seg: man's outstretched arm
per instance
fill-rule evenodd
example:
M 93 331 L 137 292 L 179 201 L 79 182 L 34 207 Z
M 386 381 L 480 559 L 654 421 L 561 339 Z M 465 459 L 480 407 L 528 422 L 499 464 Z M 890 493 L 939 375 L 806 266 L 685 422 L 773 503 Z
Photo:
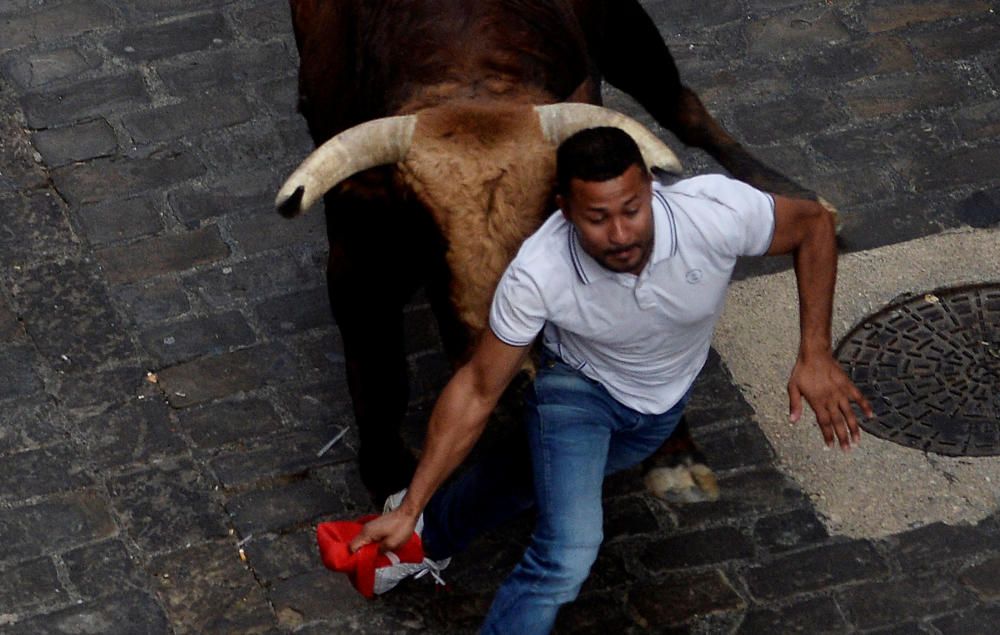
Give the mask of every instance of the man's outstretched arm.
M 371 542 L 380 543 L 382 550 L 392 550 L 406 542 L 412 535 L 417 519 L 433 494 L 444 481 L 462 462 L 483 432 L 488 418 L 505 389 L 522 366 L 530 347 L 515 347 L 502 342 L 487 328 L 476 347 L 470 360 L 456 372 L 439 397 L 432 412 L 423 451 L 415 473 L 402 504 L 395 510 L 369 522 L 351 544 L 352 552 Z
M 806 200 L 775 196 L 775 232 L 768 255 L 792 253 L 793 257 L 800 305 L 800 344 L 798 356 L 788 384 L 791 420 L 796 423 L 802 416 L 803 396 L 815 412 L 825 443 L 831 447 L 838 441 L 844 451 L 860 441 L 860 430 L 850 403 L 857 403 L 865 415 L 870 418 L 874 416 L 871 406 L 832 356 L 831 321 L 837 262 L 835 231 L 832 215 L 817 203 Z

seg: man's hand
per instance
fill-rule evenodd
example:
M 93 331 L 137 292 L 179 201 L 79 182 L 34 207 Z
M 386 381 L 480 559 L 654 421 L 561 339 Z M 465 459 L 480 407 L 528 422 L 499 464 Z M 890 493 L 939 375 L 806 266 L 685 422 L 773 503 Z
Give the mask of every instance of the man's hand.
M 400 509 L 396 509 L 366 523 L 359 534 L 351 541 L 350 548 L 352 554 L 367 544 L 378 543 L 380 552 L 392 551 L 406 543 L 413 535 L 416 524 L 417 518 L 405 513 Z
M 837 259 L 834 223 L 831 214 L 817 202 L 775 195 L 775 228 L 769 254 L 793 253 L 800 308 L 800 340 L 799 355 L 788 385 L 791 422 L 798 422 L 803 412 L 802 397 L 806 399 L 814 411 L 827 446 L 832 448 L 836 440 L 845 451 L 860 442 L 860 430 L 851 405 L 855 402 L 869 419 L 874 416 L 871 406 L 830 354 L 832 305 L 836 275 Z
M 529 346 L 513 346 L 502 342 L 487 328 L 476 347 L 469 361 L 457 370 L 440 395 L 431 414 L 423 451 L 415 473 L 400 507 L 367 523 L 350 545 L 352 553 L 369 543 L 378 543 L 381 551 L 390 551 L 403 545 L 413 534 L 417 520 L 433 494 L 441 484 L 465 458 L 481 434 L 488 418 L 499 398 L 521 367 L 529 352 Z
M 860 442 L 861 434 L 851 403 L 856 403 L 868 419 L 875 416 L 870 404 L 830 354 L 824 354 L 805 359 L 800 356 L 793 370 L 788 384 L 790 420 L 794 423 L 800 420 L 803 411 L 802 398 L 806 399 L 815 413 L 825 442 L 828 447 L 833 447 L 836 438 L 843 450 L 847 451 Z

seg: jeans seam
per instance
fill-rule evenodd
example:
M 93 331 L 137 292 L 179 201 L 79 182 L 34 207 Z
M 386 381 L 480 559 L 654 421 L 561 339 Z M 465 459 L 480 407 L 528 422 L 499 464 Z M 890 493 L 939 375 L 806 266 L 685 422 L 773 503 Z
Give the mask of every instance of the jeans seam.
M 537 407 L 537 413 L 539 424 L 539 450 L 542 457 L 543 485 L 545 489 L 545 499 L 547 503 L 551 490 L 551 471 L 550 462 L 547 449 L 548 445 L 545 441 L 546 428 L 542 411 L 542 407 Z M 531 584 L 531 592 L 538 592 L 540 583 L 542 583 L 549 573 L 543 568 L 538 579 Z

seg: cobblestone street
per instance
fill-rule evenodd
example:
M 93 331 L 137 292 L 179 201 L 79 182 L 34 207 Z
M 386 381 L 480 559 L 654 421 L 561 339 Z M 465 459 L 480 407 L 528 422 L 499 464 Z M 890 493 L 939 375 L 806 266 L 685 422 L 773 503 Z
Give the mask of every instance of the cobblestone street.
M 0 634 L 209 634 L 474 633 L 502 577 L 521 556 L 530 519 L 481 540 L 446 571 L 447 589 L 413 580 L 374 602 L 363 599 L 343 576 L 324 569 L 315 546 L 315 524 L 373 511 L 357 472 L 357 446 L 340 342 L 325 292 L 326 239 L 321 210 L 287 221 L 271 207 L 277 187 L 312 149 L 304 120 L 295 112 L 297 56 L 285 0 L 0 0 Z M 646 0 L 686 79 L 720 121 L 762 159 L 840 207 L 844 251 L 859 252 L 966 227 L 1000 236 L 1000 0 Z M 689 408 L 693 431 L 721 480 L 721 501 L 671 505 L 646 494 L 638 471 L 617 475 L 606 484 L 606 542 L 581 598 L 561 613 L 557 633 L 846 633 L 992 635 L 1000 631 L 1000 510 L 976 524 L 930 524 L 874 540 L 831 535 L 808 494 L 785 472 L 723 359 L 713 353 Z M 406 432 L 416 447 L 432 401 L 449 373 L 427 301 L 417 296 L 406 311 L 414 396 Z M 684 149 L 626 97 L 609 88 L 605 104 L 636 116 L 678 149 L 688 174 L 722 171 L 705 153 Z M 762 276 L 787 262 L 742 265 L 739 277 Z M 344 439 L 319 457 L 319 450 L 345 428 Z

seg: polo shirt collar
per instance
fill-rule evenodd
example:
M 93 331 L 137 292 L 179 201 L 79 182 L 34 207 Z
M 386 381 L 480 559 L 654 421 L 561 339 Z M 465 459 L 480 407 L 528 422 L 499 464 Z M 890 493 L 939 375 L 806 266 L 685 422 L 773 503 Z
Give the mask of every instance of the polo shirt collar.
M 652 207 L 654 230 L 654 241 L 652 253 L 644 271 L 675 254 L 677 249 L 676 226 L 671 209 L 662 193 L 654 188 Z M 578 232 L 573 224 L 569 222 L 569 252 L 576 272 L 581 282 L 586 285 L 601 279 L 633 274 L 621 274 L 611 271 L 600 264 L 584 250 L 579 240 Z

